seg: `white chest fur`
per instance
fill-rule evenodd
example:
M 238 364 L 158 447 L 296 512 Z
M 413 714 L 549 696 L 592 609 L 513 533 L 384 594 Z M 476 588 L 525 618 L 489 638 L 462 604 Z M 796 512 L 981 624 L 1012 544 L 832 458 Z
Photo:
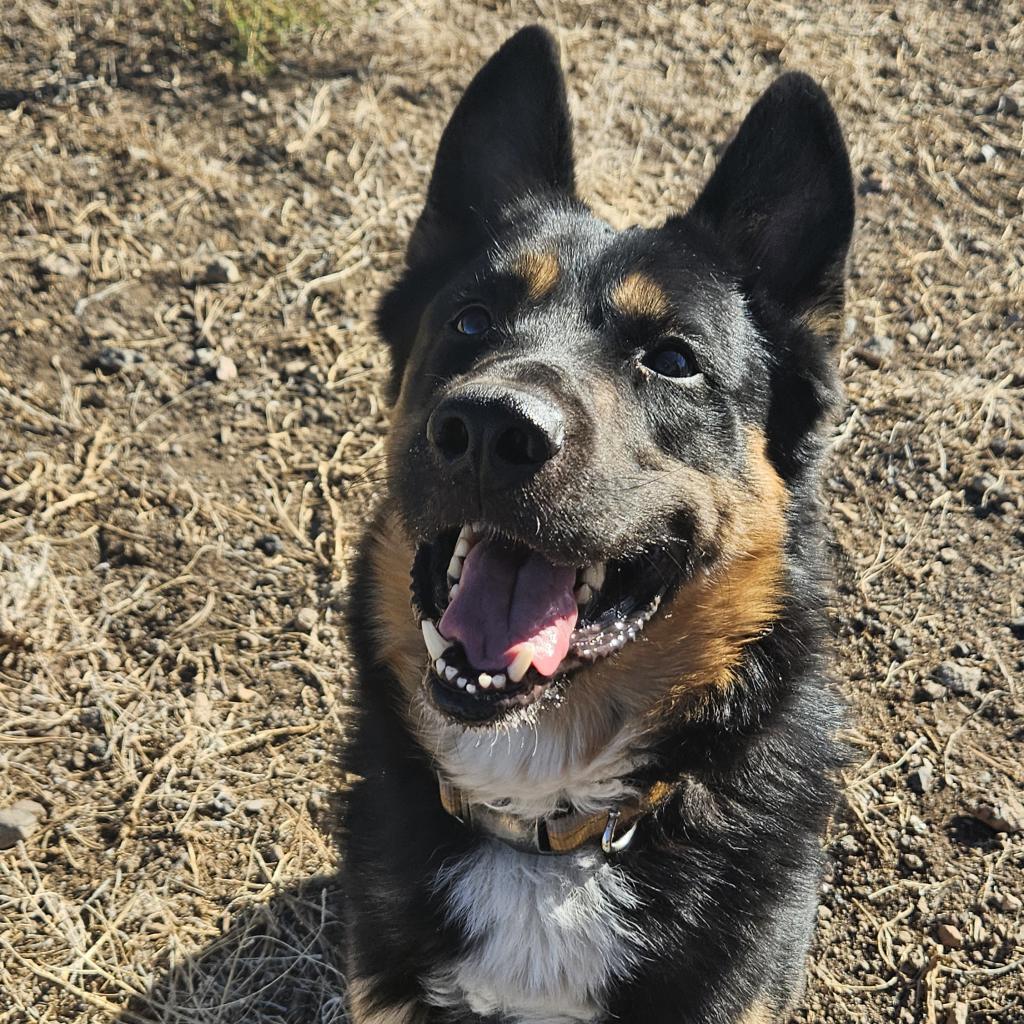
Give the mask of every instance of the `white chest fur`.
M 443 1006 L 466 1005 L 479 1014 L 502 1014 L 522 1024 L 571 1024 L 595 1020 L 602 1011 L 603 997 L 609 983 L 627 975 L 645 953 L 645 939 L 625 926 L 621 910 L 638 906 L 641 900 L 618 869 L 597 852 L 552 857 L 526 854 L 493 840 L 484 842 L 467 857 L 444 866 L 436 882 L 447 902 L 449 919 L 463 930 L 470 950 L 424 980 L 433 1004 Z

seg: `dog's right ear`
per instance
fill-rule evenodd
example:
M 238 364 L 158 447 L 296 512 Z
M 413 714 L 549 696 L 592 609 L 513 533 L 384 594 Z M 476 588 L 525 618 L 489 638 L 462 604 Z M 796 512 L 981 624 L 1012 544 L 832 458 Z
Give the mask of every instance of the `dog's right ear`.
M 412 233 L 406 256 L 408 272 L 384 298 L 378 312 L 378 327 L 392 348 L 393 388 L 395 392 L 425 304 L 448 277 L 488 242 L 504 206 L 530 195 L 574 196 L 574 169 L 571 126 L 557 44 L 545 29 L 533 25 L 513 35 L 474 77 L 457 106 L 441 138 L 423 210 Z

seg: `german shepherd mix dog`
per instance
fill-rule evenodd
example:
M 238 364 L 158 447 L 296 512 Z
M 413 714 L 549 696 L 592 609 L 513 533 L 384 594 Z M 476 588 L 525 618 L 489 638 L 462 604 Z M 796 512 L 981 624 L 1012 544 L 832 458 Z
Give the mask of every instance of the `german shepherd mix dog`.
M 342 799 L 349 1002 L 353 1024 L 632 1022 L 636 1024 L 764 1024 L 783 1020 L 800 995 L 823 858 L 819 840 L 836 796 L 839 706 L 826 675 L 826 567 L 817 471 L 835 385 L 830 351 L 842 310 L 844 262 L 853 223 L 851 173 L 840 129 L 824 92 L 803 74 L 781 76 L 753 107 L 694 206 L 657 227 L 613 231 L 577 197 L 565 90 L 554 41 L 536 26 L 511 38 L 473 79 L 442 137 L 425 205 L 409 241 L 406 271 L 380 304 L 379 325 L 393 355 L 394 416 L 388 451 L 390 493 L 364 539 L 351 601 L 351 634 L 359 668 L 345 766 L 357 779 Z

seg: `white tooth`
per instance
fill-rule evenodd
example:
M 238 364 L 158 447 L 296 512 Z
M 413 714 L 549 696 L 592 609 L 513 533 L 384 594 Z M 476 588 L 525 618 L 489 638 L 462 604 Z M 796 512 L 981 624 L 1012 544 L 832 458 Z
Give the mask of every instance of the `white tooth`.
M 532 663 L 535 651 L 531 644 L 525 644 L 520 649 L 515 658 L 507 667 L 508 676 L 513 682 L 518 683 L 524 676 Z
M 457 680 L 457 686 L 462 689 L 465 689 L 467 685 L 467 681 L 465 677 L 460 676 Z
M 450 599 L 456 596 L 460 588 L 460 584 L 457 583 L 452 585 L 449 594 Z
M 447 572 L 448 577 L 456 580 L 460 579 L 462 572 L 462 560 L 460 557 L 453 555 L 448 567 Z
M 467 683 L 461 676 L 458 680 L 460 687 L 465 683 L 465 688 L 467 693 L 472 694 L 476 694 L 476 686 L 471 683 Z
M 486 673 L 479 673 L 478 680 L 480 687 L 486 690 L 492 685 L 492 676 Z
M 445 670 L 445 676 L 448 681 L 454 679 L 457 674 L 457 669 L 453 666 L 448 665 Z
M 460 538 L 454 550 L 454 557 L 464 559 L 471 549 L 472 545 L 468 540 Z
M 428 619 L 423 619 L 421 623 L 421 627 L 425 644 L 429 654 L 432 660 L 436 660 L 451 646 L 450 642 L 444 639 L 432 621 Z
M 602 562 L 588 566 L 583 573 L 583 579 L 584 583 L 589 584 L 593 590 L 598 591 L 602 588 L 606 574 L 606 563 Z
M 506 677 L 504 673 L 499 673 L 492 676 L 491 681 L 495 689 L 504 689 L 506 682 Z
M 576 603 L 581 606 L 589 603 L 593 596 L 593 592 L 589 584 L 583 583 L 576 589 L 575 594 Z
M 441 675 L 444 671 L 446 667 L 446 661 L 442 658 L 438 658 L 435 662 L 435 668 L 438 675 Z

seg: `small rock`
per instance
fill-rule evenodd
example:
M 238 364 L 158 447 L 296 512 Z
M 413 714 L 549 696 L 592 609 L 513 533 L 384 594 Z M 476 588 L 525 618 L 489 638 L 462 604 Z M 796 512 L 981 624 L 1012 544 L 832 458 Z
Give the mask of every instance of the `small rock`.
M 907 778 L 908 784 L 912 791 L 916 793 L 921 794 L 928 792 L 932 788 L 934 781 L 934 771 L 930 762 L 925 760 L 921 766 L 910 772 Z
M 945 1019 L 945 1024 L 968 1024 L 969 1004 L 961 1002 L 956 1002 L 949 1010 Z
M 998 905 L 1004 912 L 1013 913 L 1020 911 L 1024 906 L 1024 901 L 1019 897 L 1012 893 L 1007 892 L 1001 894 L 998 898 Z
M 936 930 L 936 937 L 943 947 L 949 949 L 958 949 L 963 947 L 963 937 L 961 931 L 954 925 L 945 923 L 938 926 Z
M 217 380 L 223 382 L 228 382 L 237 378 L 238 372 L 235 363 L 229 356 L 221 355 L 216 361 L 214 369 L 214 375 Z
M 930 701 L 943 699 L 947 696 L 948 692 L 945 687 L 936 682 L 930 681 L 924 681 L 917 689 L 915 693 L 915 699 L 919 701 Z
M 917 835 L 925 835 L 928 831 L 928 824 L 917 815 L 909 815 L 907 823 L 908 829 Z
M 35 801 L 23 799 L 0 811 L 0 850 L 11 848 L 19 842 L 27 840 L 38 828 L 40 820 L 45 816 L 45 808 Z
M 946 546 L 940 549 L 939 556 L 942 561 L 947 564 L 951 564 L 959 558 L 959 553 L 954 548 Z
M 996 149 L 990 144 L 986 144 L 981 147 L 980 153 L 985 163 L 991 162 L 998 154 Z
M 1003 93 L 998 99 L 995 106 L 997 112 L 1002 114 L 1015 115 L 1019 112 L 1020 108 L 1018 101 L 1013 96 L 1008 93 Z
M 1024 806 L 1019 801 L 1012 797 L 1008 797 L 1004 800 L 997 803 L 980 801 L 971 808 L 970 813 L 979 821 L 994 831 L 1014 834 L 1024 830 Z
M 892 338 L 882 335 L 876 335 L 866 341 L 854 350 L 855 354 L 865 363 L 875 369 L 879 369 L 894 350 L 894 342 Z
M 977 695 L 982 679 L 982 668 L 975 666 L 963 666 L 953 662 L 943 662 L 933 670 L 932 677 L 940 686 L 958 695 Z
M 271 802 L 266 799 L 253 799 L 242 803 L 242 811 L 247 815 L 256 816 L 264 812 Z
M 237 283 L 241 276 L 237 266 L 232 260 L 225 256 L 218 256 L 208 264 L 203 272 L 200 283 L 211 284 Z
M 300 629 L 307 632 L 312 630 L 316 626 L 318 619 L 317 613 L 315 609 L 310 607 L 303 607 L 296 613 L 294 621 L 295 625 Z
M 833 916 L 831 909 L 825 905 L 819 905 L 817 912 L 818 920 L 825 921 L 831 920 Z
M 854 836 L 850 835 L 843 836 L 838 845 L 841 851 L 848 854 L 856 854 L 860 853 L 861 849 L 860 845 L 857 841 Z
M 69 259 L 55 253 L 51 253 L 40 258 L 36 263 L 37 269 L 49 275 L 70 278 L 78 277 L 82 272 L 81 266 Z
M 912 654 L 912 645 L 910 639 L 904 636 L 900 636 L 893 639 L 890 644 L 890 647 L 896 657 L 901 661 L 905 660 Z
M 270 534 L 259 537 L 255 542 L 255 547 L 257 548 L 268 557 L 279 554 L 283 551 L 283 544 L 281 538 L 275 534 Z
M 195 363 L 205 367 L 213 365 L 217 357 L 216 351 L 212 348 L 205 346 L 201 346 L 195 349 L 193 356 Z
M 924 867 L 924 863 L 921 857 L 916 854 L 910 853 L 905 853 L 902 858 L 905 865 L 910 869 L 914 871 L 921 871 Z
M 90 363 L 90 368 L 96 369 L 106 375 L 112 375 L 130 366 L 139 364 L 145 361 L 145 357 L 143 353 L 131 349 L 112 347 L 104 347 Z
M 918 341 L 923 343 L 928 341 L 931 336 L 931 330 L 925 321 L 920 320 L 913 323 L 909 329 L 909 334 Z
M 300 359 L 292 359 L 285 363 L 283 369 L 286 375 L 290 377 L 297 377 L 304 373 L 308 369 L 309 364 L 306 360 Z

